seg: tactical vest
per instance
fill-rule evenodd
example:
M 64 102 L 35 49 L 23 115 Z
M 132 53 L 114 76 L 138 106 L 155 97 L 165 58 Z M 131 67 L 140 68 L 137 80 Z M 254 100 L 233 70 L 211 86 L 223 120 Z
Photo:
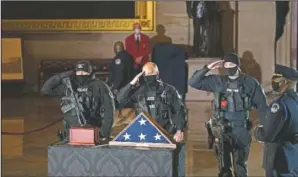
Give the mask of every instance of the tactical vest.
M 250 111 L 252 107 L 251 99 L 248 94 L 246 90 L 243 85 L 238 82 L 229 82 L 228 80 L 227 85 L 225 92 L 220 94 L 220 110 L 224 112 L 241 112 Z
M 92 111 L 95 110 L 94 105 L 94 100 L 92 94 L 92 89 L 90 86 L 92 80 L 89 82 L 87 82 L 83 85 L 81 85 L 77 87 L 72 87 L 75 95 L 77 95 L 77 100 L 79 104 L 79 110 L 82 111 L 85 116 L 86 120 L 87 119 L 89 118 Z M 66 92 L 64 97 L 62 97 L 61 102 L 61 109 L 63 113 L 67 114 L 76 115 L 75 106 L 77 106 L 73 103 L 71 95 L 71 91 L 68 89 L 66 89 Z
M 172 119 L 171 104 L 171 100 L 173 100 L 172 96 L 169 92 L 167 88 L 163 83 L 159 83 L 156 90 L 147 90 L 140 94 L 137 98 L 136 110 L 136 114 L 138 114 L 144 111 L 148 112 L 158 123 L 168 131 L 171 132 L 173 128 L 172 126 L 174 125 Z

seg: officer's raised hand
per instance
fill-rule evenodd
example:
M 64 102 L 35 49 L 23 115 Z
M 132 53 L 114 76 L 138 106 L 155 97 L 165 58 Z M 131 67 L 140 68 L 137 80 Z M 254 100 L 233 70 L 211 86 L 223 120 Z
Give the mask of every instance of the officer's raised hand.
M 207 65 L 207 68 L 211 70 L 211 69 L 214 70 L 212 69 L 217 69 L 221 67 L 223 62 L 225 62 L 223 60 L 219 60 L 214 62 L 213 62 Z
M 136 84 L 139 80 L 142 75 L 143 75 L 144 71 L 142 71 L 142 72 L 135 76 L 135 78 L 129 83 L 132 85 L 136 85 Z

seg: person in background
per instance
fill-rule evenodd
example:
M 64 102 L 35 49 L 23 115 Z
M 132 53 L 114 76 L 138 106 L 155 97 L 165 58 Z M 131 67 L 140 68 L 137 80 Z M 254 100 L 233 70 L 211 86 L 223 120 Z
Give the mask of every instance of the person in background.
M 116 96 L 121 88 L 128 84 L 133 78 L 134 76 L 133 64 L 134 62 L 133 58 L 129 53 L 125 51 L 124 46 L 125 45 L 121 42 L 119 41 L 114 44 L 114 48 L 115 56 L 113 59 L 109 69 L 109 74 L 108 83 L 111 88 L 114 95 Z M 123 105 L 119 104 L 115 99 L 116 106 L 119 110 L 119 116 L 122 117 L 122 111 L 121 113 L 122 108 L 126 105 Z
M 139 23 L 135 23 L 133 26 L 134 33 L 126 37 L 125 42 L 125 46 L 126 50 L 129 54 L 133 56 L 134 62 L 134 64 L 135 74 L 139 73 L 142 69 L 143 65 L 149 61 L 150 47 L 150 40 L 148 36 L 142 33 L 141 32 L 141 26 Z

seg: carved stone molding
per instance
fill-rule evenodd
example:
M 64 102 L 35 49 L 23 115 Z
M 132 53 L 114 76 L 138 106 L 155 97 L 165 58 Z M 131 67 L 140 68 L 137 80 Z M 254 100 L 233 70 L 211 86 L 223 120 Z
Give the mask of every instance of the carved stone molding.
M 136 10 L 135 8 L 136 15 L 136 19 L 107 19 L 85 20 L 74 19 L 68 20 L 35 20 L 2 20 L 2 30 L 9 32 L 51 32 L 49 31 L 58 32 L 77 32 L 96 31 L 123 32 L 132 31 L 133 23 L 139 22 L 142 26 L 142 30 L 146 32 L 147 31 L 155 31 L 156 22 L 155 18 L 156 12 L 156 2 L 152 1 L 148 1 L 138 2 L 136 0 Z

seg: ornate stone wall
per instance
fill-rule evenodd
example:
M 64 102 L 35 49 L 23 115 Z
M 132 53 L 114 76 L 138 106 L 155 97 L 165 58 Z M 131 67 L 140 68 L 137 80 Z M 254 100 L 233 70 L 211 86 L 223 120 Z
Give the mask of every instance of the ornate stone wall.
M 268 85 L 270 77 L 273 72 L 273 67 L 268 67 L 273 65 L 273 45 L 275 22 L 275 7 L 273 2 L 247 2 L 249 1 L 239 2 L 238 25 L 235 21 L 235 2 L 223 1 L 220 7 L 224 10 L 223 17 L 223 41 L 224 51 L 228 52 L 237 47 L 236 34 L 238 38 L 238 53 L 244 59 L 242 63 L 246 66 L 246 70 L 250 70 L 255 66 L 247 64 L 250 60 L 254 59 L 253 64 L 258 64 L 261 71 L 259 79 L 263 84 Z M 37 78 L 37 71 L 40 60 L 45 59 L 78 59 L 111 58 L 113 55 L 113 47 L 114 42 L 123 40 L 130 33 L 100 33 L 96 32 L 84 33 L 71 33 L 63 32 L 54 34 L 29 34 L 23 35 L 24 43 L 24 58 L 25 80 L 29 85 L 35 85 Z M 192 20 L 187 17 L 186 10 L 186 6 L 184 1 L 180 1 L 170 2 L 162 1 L 156 3 L 156 23 L 163 26 L 165 30 L 165 34 L 147 33 L 154 40 L 170 40 L 174 43 L 188 46 L 192 44 L 193 36 Z M 281 49 L 286 52 L 289 49 Z M 254 71 L 248 71 L 251 73 L 257 73 Z

